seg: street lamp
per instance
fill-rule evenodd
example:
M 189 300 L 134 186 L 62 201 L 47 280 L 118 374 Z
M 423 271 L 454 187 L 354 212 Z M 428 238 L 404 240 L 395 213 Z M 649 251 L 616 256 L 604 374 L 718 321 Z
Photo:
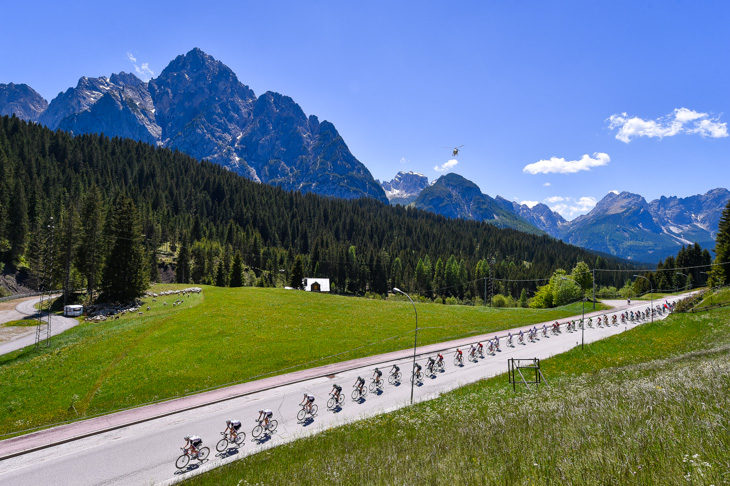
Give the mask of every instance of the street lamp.
M 685 282 L 685 287 L 689 276 L 681 272 L 675 272 L 675 274 L 681 275 L 685 277 L 686 281 Z M 678 284 L 675 288 L 678 293 Z
M 638 278 L 642 278 L 648 281 L 650 285 L 650 295 L 651 307 L 650 311 L 651 317 L 651 322 L 653 323 L 654 310 L 653 303 L 653 285 L 651 281 L 646 277 L 639 275 L 634 275 L 634 277 Z
M 411 384 L 411 404 L 413 404 L 414 386 L 415 379 L 413 379 L 413 370 L 415 370 L 416 350 L 417 342 L 418 324 L 417 317 L 417 313 L 415 305 L 413 301 L 409 295 L 397 288 L 393 288 L 393 291 L 400 293 L 406 296 L 410 301 L 413 306 L 415 315 L 415 332 L 414 343 L 413 362 Z
M 581 349 L 584 349 L 584 339 L 585 317 L 585 302 L 586 298 L 581 286 L 581 291 L 583 292 L 582 301 L 583 313 L 581 323 Z M 580 286 L 578 282 L 572 278 L 561 276 L 560 278 L 563 280 L 570 280 L 574 282 Z

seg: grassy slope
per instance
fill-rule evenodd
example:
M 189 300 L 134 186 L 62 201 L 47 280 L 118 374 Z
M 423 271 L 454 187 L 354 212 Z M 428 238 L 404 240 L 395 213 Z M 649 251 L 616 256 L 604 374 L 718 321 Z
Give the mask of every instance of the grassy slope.
M 181 395 L 210 387 L 251 380 L 263 374 L 296 366 L 307 367 L 406 348 L 413 342 L 413 309 L 407 301 L 383 301 L 281 290 L 252 288 L 232 289 L 205 287 L 203 294 L 187 297 L 182 307 L 162 306 L 163 299 L 172 304 L 178 296 L 160 298 L 144 316 L 129 315 L 102 323 L 84 323 L 52 339 L 51 350 L 30 348 L 0 357 L 0 435 Z M 417 304 L 420 328 L 419 343 L 424 344 L 572 315 L 580 312 L 580 304 L 553 310 L 513 309 L 504 310 L 433 304 Z M 331 359 L 308 362 L 400 334 L 399 337 Z
M 590 345 L 541 362 L 551 386 L 538 392 L 512 391 L 503 376 L 470 385 L 426 403 L 336 429 L 244 459 L 190 480 L 193 485 L 279 484 L 295 482 L 299 484 L 551 484 L 730 484 L 730 308 L 701 314 L 674 316 Z
M 38 322 L 36 319 L 26 318 L 27 319 L 16 320 L 7 322 L 0 325 L 0 326 L 15 327 L 30 327 L 37 326 Z

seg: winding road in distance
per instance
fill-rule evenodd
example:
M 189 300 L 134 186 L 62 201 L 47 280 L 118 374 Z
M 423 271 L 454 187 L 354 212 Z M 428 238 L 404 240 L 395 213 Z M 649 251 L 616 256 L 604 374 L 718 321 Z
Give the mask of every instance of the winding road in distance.
M 7 341 L 0 341 L 0 356 L 23 348 L 35 344 L 35 340 L 36 326 L 22 328 L 26 331 Z M 7 314 L 7 319 L 3 319 L 0 315 L 0 322 L 6 322 L 11 320 L 22 319 L 31 316 L 37 316 L 39 312 L 34 306 L 39 303 L 40 297 L 21 301 L 15 307 L 14 311 L 4 311 L 3 314 Z M 51 335 L 54 336 L 63 332 L 79 324 L 79 320 L 56 315 L 51 315 Z M 45 341 L 46 336 L 47 318 L 47 314 L 43 312 L 43 323 L 41 327 L 42 337 Z M 51 297 L 54 298 L 59 296 L 57 294 Z M 47 295 L 44 299 L 48 299 Z
M 252 453 L 333 427 L 406 406 L 410 400 L 410 372 L 413 349 L 316 368 L 231 387 L 46 430 L 0 442 L 0 471 L 0 482 L 3 486 L 51 484 L 55 486 L 169 484 Z M 433 378 L 424 378 L 423 384 L 415 389 L 415 401 L 428 400 L 457 387 L 507 372 L 507 358 L 546 358 L 566 351 L 580 344 L 581 332 L 567 332 L 561 328 L 561 334 L 542 337 L 536 342 L 509 348 L 501 338 L 501 352 L 473 363 L 465 359 L 470 343 L 493 338 L 494 334 L 473 337 L 418 348 L 417 361 L 423 366 L 427 357 L 442 349 L 447 369 Z M 184 435 L 200 435 L 212 454 L 202 466 L 193 461 L 183 473 L 175 468 L 174 461 L 180 454 Z M 246 434 L 246 441 L 239 450 L 230 449 L 221 455 L 215 448 L 228 419 L 240 419 Z M 362 376 L 369 385 L 375 365 L 383 370 L 386 383 L 381 395 L 368 393 L 364 400 L 355 403 L 350 397 L 357 376 Z M 265 408 L 271 409 L 279 423 L 276 433 L 258 443 L 250 436 L 259 410 Z M 301 423 L 297 421 L 298 404 L 305 392 L 315 395 L 319 411 L 312 421 Z M 587 328 L 584 333 L 587 343 L 620 333 L 638 324 Z M 630 307 L 623 301 L 606 301 L 614 310 L 587 313 L 586 317 L 618 314 L 628 309 L 636 311 L 649 307 L 649 301 L 634 301 Z M 325 404 L 334 383 L 341 385 L 346 398 L 342 408 L 330 412 Z M 388 371 L 393 363 L 398 363 L 404 376 L 400 387 L 387 384 Z M 453 365 L 453 349 L 458 346 L 464 350 L 464 367 Z M 532 325 L 510 330 L 513 334 Z M 175 408 L 191 408 L 176 413 Z M 505 337 L 507 331 L 498 334 Z M 47 446 L 62 441 L 68 442 Z

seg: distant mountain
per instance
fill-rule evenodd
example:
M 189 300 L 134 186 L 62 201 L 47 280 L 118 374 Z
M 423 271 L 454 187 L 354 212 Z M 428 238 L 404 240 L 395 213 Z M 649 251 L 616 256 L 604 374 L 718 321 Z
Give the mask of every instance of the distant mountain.
M 721 213 L 730 198 L 730 191 L 718 187 L 705 194 L 684 198 L 662 197 L 649 203 L 639 195 L 626 192 L 608 194 L 587 214 L 577 218 L 558 230 L 557 234 L 568 243 L 637 261 L 654 263 L 676 253 L 681 246 L 698 242 L 703 248 L 712 249 Z
M 649 203 L 640 195 L 625 192 L 608 194 L 587 214 L 568 222 L 545 204 L 537 204 L 531 207 L 498 196 L 494 199 L 482 193 L 477 185 L 457 174 L 447 174 L 423 189 L 412 199 L 419 186 L 412 181 L 426 181 L 425 176 L 405 174 L 401 172 L 392 181 L 382 183 L 391 203 L 404 194 L 419 208 L 449 217 L 488 222 L 503 227 L 509 227 L 533 233 L 543 232 L 573 245 L 626 259 L 647 263 L 655 263 L 671 255 L 675 255 L 681 246 L 698 243 L 704 248 L 712 249 L 722 211 L 730 198 L 730 191 L 723 188 L 713 189 L 705 194 L 682 198 L 664 196 Z
M 532 207 L 512 201 L 510 201 L 498 195 L 495 200 L 507 210 L 512 211 L 537 228 L 547 233 L 557 237 L 560 231 L 568 222 L 558 213 L 552 210 L 545 204 L 539 203 Z
M 109 78 L 81 78 L 77 86 L 59 94 L 47 107 L 34 112 L 28 110 L 32 100 L 32 95 L 8 97 L 8 102 L 0 103 L 0 110 L 21 113 L 29 120 L 36 120 L 52 129 L 59 128 L 76 134 L 95 133 L 129 138 L 179 150 L 199 159 L 208 159 L 255 181 L 273 184 L 288 189 L 347 199 L 369 197 L 388 203 L 384 192 L 365 166 L 354 157 L 333 125 L 314 116 L 307 117 L 299 106 L 289 97 L 270 91 L 257 98 L 252 90 L 242 83 L 228 67 L 196 48 L 172 61 L 159 76 L 146 83 L 129 73 L 114 74 Z
M 40 115 L 48 108 L 48 102 L 39 94 L 34 90 L 25 84 L 18 84 L 11 83 L 7 84 L 0 84 L 0 116 L 9 116 L 13 114 L 26 121 L 37 122 Z
M 427 210 L 447 217 L 488 222 L 500 227 L 508 227 L 535 234 L 542 234 L 543 232 L 528 222 L 512 210 L 507 209 L 494 199 L 482 193 L 476 184 L 455 173 L 449 173 L 439 178 L 431 185 L 422 190 L 414 202 L 416 208 Z
M 390 181 L 386 181 L 382 182 L 378 181 L 385 191 L 386 196 L 389 200 L 391 205 L 399 204 L 403 205 L 407 205 L 414 201 L 423 189 L 429 186 L 427 177 L 422 174 L 410 171 L 406 172 L 401 171 Z

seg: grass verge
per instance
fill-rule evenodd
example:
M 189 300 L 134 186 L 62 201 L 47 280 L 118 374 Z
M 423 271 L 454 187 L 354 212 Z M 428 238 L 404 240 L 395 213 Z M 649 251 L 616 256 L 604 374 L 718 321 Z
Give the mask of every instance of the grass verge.
M 187 481 L 189 485 L 300 484 L 531 484 L 540 485 L 565 484 L 583 485 L 730 484 L 730 308 L 699 314 L 673 316 L 606 339 L 540 362 L 551 386 L 535 392 L 520 390 L 514 394 L 503 376 L 466 386 L 432 401 L 332 430 L 248 457 Z
M 206 389 L 277 373 L 408 348 L 412 344 L 414 324 L 413 309 L 408 301 L 384 301 L 273 289 L 204 287 L 204 292 L 186 297 L 172 296 L 145 301 L 142 316 L 128 314 L 119 319 L 102 322 L 83 322 L 63 334 L 53 337 L 50 349 L 29 347 L 0 357 L 0 435 L 16 434 L 25 430 L 183 395 Z M 501 309 L 433 304 L 418 304 L 419 344 L 427 344 L 580 314 L 581 303 L 557 309 Z M 186 287 L 181 285 L 155 286 L 155 291 Z M 354 352 L 331 358 L 326 357 L 347 350 Z M 173 308 L 172 303 L 180 298 L 185 302 Z

